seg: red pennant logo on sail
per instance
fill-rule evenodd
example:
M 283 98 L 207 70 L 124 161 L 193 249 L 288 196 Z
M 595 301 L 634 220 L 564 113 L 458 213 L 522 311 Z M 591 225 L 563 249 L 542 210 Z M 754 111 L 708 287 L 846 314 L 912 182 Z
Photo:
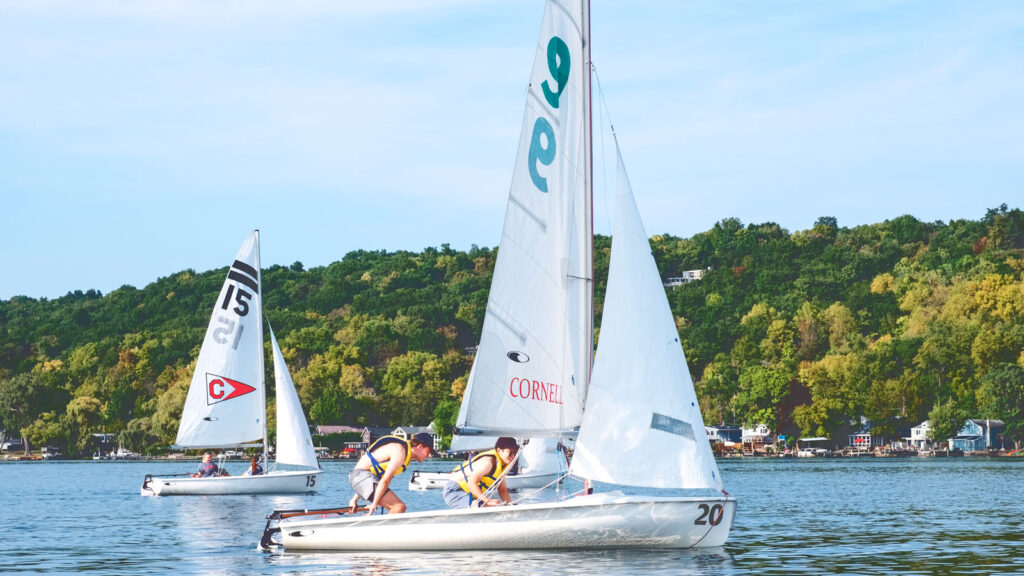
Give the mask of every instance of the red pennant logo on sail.
M 207 394 L 208 405 L 214 404 L 242 396 L 255 391 L 255 388 L 246 384 L 221 376 L 207 373 Z

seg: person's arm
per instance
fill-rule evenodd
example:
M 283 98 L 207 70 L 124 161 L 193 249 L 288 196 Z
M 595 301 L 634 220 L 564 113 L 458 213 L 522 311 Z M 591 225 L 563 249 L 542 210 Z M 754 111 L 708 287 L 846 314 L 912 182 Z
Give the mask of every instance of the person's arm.
M 476 461 L 474 469 L 468 477 L 468 488 L 475 499 L 481 502 L 480 506 L 493 506 L 501 503 L 494 499 L 484 497 L 484 492 L 479 485 L 482 478 L 493 470 L 495 466 L 495 460 L 491 457 L 486 457 Z
M 387 493 L 391 480 L 396 474 L 398 470 L 405 458 L 406 453 L 404 448 L 397 445 L 392 445 L 387 448 L 395 448 L 390 451 L 387 469 L 378 484 L 374 494 L 374 499 L 369 508 L 367 515 L 372 515 L 378 506 L 383 495 Z
M 512 501 L 506 485 L 505 478 L 502 478 L 497 489 L 500 497 L 503 502 L 507 504 L 512 504 Z

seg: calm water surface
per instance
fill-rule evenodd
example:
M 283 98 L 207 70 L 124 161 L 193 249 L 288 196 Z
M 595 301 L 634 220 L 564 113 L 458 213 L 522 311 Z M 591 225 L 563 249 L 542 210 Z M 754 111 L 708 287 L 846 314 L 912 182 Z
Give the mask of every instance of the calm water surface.
M 500 574 L 519 575 L 598 574 L 720 575 L 868 574 L 1024 574 L 1024 459 L 911 459 L 720 460 L 727 489 L 740 500 L 736 520 L 726 547 L 696 551 L 494 552 L 356 554 L 340 553 L 265 554 L 255 550 L 268 513 L 275 508 L 329 507 L 346 504 L 350 496 L 347 477 L 351 462 L 325 462 L 324 489 L 313 496 L 140 497 L 138 491 L 145 473 L 175 473 L 194 470 L 195 462 L 46 462 L 0 463 L 0 519 L 8 555 L 0 573 L 189 574 L 346 574 L 369 575 Z M 413 511 L 443 506 L 439 491 L 407 492 L 408 472 L 398 480 L 396 490 Z M 452 462 L 427 461 L 420 470 L 450 470 Z M 245 466 L 239 462 L 226 466 L 239 474 Z

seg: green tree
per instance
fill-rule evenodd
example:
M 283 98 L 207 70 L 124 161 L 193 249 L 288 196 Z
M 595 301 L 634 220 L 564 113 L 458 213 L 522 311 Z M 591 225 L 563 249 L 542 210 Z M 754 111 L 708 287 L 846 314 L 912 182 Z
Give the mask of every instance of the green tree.
M 963 427 L 967 420 L 967 417 L 962 409 L 961 410 L 953 400 L 947 400 L 947 401 L 936 405 L 929 413 L 929 421 L 930 425 L 928 433 L 928 437 L 934 442 L 942 443 L 954 437 Z
M 68 431 L 55 412 L 51 411 L 42 414 L 28 427 L 21 429 L 22 436 L 34 445 L 38 446 L 55 444 L 62 447 L 66 450 L 68 442 Z
M 739 377 L 739 392 L 733 401 L 735 413 L 741 418 L 744 425 L 751 427 L 763 423 L 768 425 L 771 429 L 775 429 L 778 422 L 777 408 L 789 390 L 789 375 L 784 371 L 755 365 L 744 368 Z
M 438 445 L 441 450 L 447 450 L 451 443 L 453 435 L 453 430 L 457 422 L 458 413 L 460 408 L 460 401 L 454 398 L 450 397 L 439 401 L 433 413 L 433 421 L 437 435 Z
M 8 379 L 0 379 L 0 428 L 9 433 L 21 433 L 26 455 L 31 451 L 31 442 L 21 431 L 28 428 L 44 413 L 56 407 L 67 396 L 56 385 L 53 375 L 38 371 L 35 371 L 16 375 Z
M 1024 368 L 1016 364 L 1005 363 L 1000 365 L 981 378 L 980 385 L 977 394 L 982 417 L 1001 420 L 1005 423 L 1004 437 L 1012 439 L 1018 449 L 1024 437 Z
M 68 404 L 64 419 L 64 423 L 69 432 L 69 450 L 81 452 L 87 448 L 91 438 L 91 433 L 102 432 L 103 412 L 103 405 L 97 398 L 83 396 L 74 399 Z

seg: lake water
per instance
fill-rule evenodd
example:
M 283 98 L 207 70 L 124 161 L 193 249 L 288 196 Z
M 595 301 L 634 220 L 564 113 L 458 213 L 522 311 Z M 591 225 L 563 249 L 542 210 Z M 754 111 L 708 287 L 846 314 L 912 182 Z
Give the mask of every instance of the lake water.
M 1024 459 L 945 458 L 865 459 L 730 459 L 719 462 L 728 491 L 740 500 L 735 523 L 726 547 L 694 551 L 494 552 L 354 554 L 346 553 L 262 553 L 255 549 L 268 513 L 275 508 L 314 508 L 344 505 L 351 495 L 346 479 L 352 462 L 324 461 L 324 489 L 312 496 L 140 497 L 139 488 L 145 473 L 176 473 L 194 470 L 196 462 L 34 462 L 0 463 L 0 525 L 8 558 L 0 573 L 181 574 L 321 574 L 396 575 L 471 574 L 544 575 L 564 574 L 755 575 L 1024 574 Z M 398 478 L 396 491 L 412 511 L 443 506 L 439 491 L 407 492 L 408 472 Z M 418 468 L 432 471 L 451 470 L 452 462 L 428 461 Z M 226 466 L 238 474 L 246 465 L 240 462 Z

